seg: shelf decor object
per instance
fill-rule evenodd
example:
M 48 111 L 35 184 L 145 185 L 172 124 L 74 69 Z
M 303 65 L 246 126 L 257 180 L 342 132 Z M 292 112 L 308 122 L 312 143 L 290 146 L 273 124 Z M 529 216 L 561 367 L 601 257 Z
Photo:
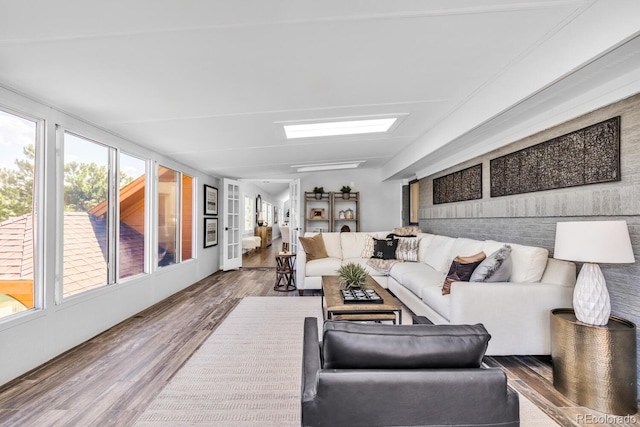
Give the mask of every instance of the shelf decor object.
M 579 274 L 573 294 L 573 304 L 576 318 L 581 322 L 592 325 L 603 326 L 608 323 L 611 310 L 610 299 L 605 280 L 598 263 L 634 263 L 635 260 L 626 221 L 580 221 L 576 222 L 557 222 L 554 257 L 558 259 L 580 262 L 584 262 Z

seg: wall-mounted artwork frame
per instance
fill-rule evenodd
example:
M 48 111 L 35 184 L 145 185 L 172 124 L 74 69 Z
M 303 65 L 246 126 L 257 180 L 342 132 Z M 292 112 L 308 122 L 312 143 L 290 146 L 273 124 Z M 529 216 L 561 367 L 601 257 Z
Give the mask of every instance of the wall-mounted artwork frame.
M 587 185 L 621 180 L 620 165 L 620 115 L 612 118 L 494 159 L 490 160 L 491 197 L 495 197 Z
M 214 216 L 218 215 L 218 188 L 214 187 L 204 184 L 204 215 L 214 215 Z
M 478 164 L 462 170 L 437 178 L 433 180 L 433 205 L 440 204 L 481 199 L 482 199 L 482 164 Z
M 204 218 L 204 248 L 215 246 L 218 244 L 218 218 Z

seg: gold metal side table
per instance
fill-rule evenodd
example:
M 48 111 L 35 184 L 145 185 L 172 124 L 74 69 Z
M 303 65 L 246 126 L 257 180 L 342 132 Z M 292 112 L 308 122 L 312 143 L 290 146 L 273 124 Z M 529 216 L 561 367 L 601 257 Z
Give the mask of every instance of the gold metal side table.
M 635 414 L 637 410 L 637 376 L 636 327 L 633 323 L 616 316 L 611 316 L 607 325 L 603 326 L 588 325 L 577 320 L 573 310 L 562 308 L 551 310 L 551 352 L 553 367 L 553 383 L 555 388 L 568 398 L 580 405 L 605 413 L 619 415 Z

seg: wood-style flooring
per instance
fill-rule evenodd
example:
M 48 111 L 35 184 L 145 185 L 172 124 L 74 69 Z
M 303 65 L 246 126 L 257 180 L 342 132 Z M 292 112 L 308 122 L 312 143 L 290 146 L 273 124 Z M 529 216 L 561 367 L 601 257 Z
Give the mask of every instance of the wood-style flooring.
M 297 291 L 287 292 L 274 292 L 275 271 L 263 267 L 227 272 L 218 272 L 128 319 L 103 333 L 0 388 L 0 426 L 48 426 L 53 425 L 94 426 L 130 426 L 173 376 L 242 299 L 247 296 L 287 296 L 300 298 Z M 507 371 L 510 383 L 562 426 L 579 426 L 578 415 L 601 415 L 572 403 L 556 392 L 551 383 L 550 358 L 520 357 L 487 358 L 487 363 L 502 367 Z M 600 425 L 620 425 L 614 423 Z

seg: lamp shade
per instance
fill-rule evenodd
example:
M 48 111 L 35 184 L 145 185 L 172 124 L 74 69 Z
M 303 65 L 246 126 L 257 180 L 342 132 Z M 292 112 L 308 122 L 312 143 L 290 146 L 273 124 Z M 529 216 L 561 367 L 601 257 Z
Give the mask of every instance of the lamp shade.
M 573 261 L 593 263 L 633 263 L 635 260 L 626 221 L 595 221 L 561 222 L 557 223 L 554 254 L 554 258 Z

